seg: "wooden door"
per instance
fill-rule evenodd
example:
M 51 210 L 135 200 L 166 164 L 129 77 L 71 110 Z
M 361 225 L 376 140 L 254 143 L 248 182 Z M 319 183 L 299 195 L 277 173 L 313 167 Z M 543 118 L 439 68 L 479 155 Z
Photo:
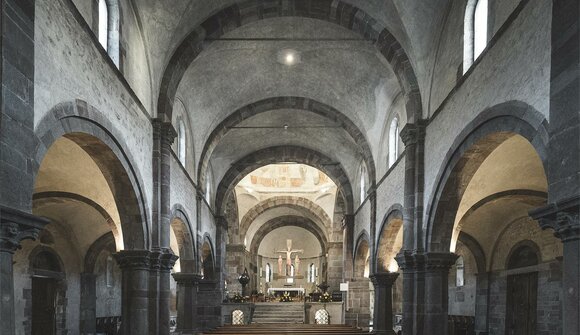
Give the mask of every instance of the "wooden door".
M 508 276 L 507 293 L 507 300 L 506 331 L 506 335 L 536 335 L 536 329 L 537 292 L 537 273 L 530 273 Z
M 56 322 L 55 318 L 56 304 L 56 279 L 46 278 L 33 277 L 32 282 L 32 335 L 56 335 Z

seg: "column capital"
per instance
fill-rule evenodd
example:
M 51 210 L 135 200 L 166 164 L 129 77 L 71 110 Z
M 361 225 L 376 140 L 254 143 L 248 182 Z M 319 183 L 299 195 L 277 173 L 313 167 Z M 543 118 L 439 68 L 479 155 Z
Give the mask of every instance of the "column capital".
M 554 230 L 554 235 L 564 242 L 576 240 L 580 239 L 580 197 L 575 197 L 529 211 L 529 214 L 532 218 L 538 221 L 540 226 L 543 230 L 548 229 Z
M 369 277 L 375 287 L 375 288 L 380 287 L 392 287 L 392 286 L 399 275 L 399 273 L 393 272 L 378 272 L 373 274 Z
M 425 256 L 425 270 L 430 271 L 443 271 L 448 272 L 449 270 L 455 263 L 457 261 L 458 255 L 448 252 L 429 252 L 424 254 Z
M 171 122 L 165 122 L 158 118 L 156 118 L 151 120 L 153 127 L 153 134 L 154 138 L 161 139 L 161 141 L 171 145 L 174 141 L 177 136 L 177 132 Z
M 172 275 L 177 284 L 188 285 L 197 285 L 202 279 L 202 275 L 194 273 L 187 273 L 179 272 L 177 273 L 173 273 Z
M 344 214 L 343 218 L 342 219 L 342 227 L 343 229 L 347 227 L 353 227 L 354 225 L 355 219 L 355 215 L 353 214 Z
M 160 253 L 159 256 L 159 268 L 161 271 L 168 272 L 173 268 L 176 262 L 179 258 L 179 256 L 175 255 L 169 248 L 169 252 Z
M 400 136 L 405 146 L 416 144 L 421 138 L 425 136 L 425 126 L 423 121 L 419 121 L 416 123 L 408 123 L 404 126 L 400 132 Z
M 448 252 L 425 252 L 403 251 L 395 257 L 395 258 L 400 268 L 404 271 L 408 270 L 443 271 L 448 271 L 455 263 L 458 257 L 456 254 Z
M 0 252 L 5 252 L 14 253 L 20 246 L 21 241 L 27 239 L 35 240 L 38 236 L 40 232 L 50 221 L 44 218 L 38 217 L 34 215 L 10 208 L 2 206 L 0 206 Z
M 149 270 L 151 266 L 151 252 L 148 250 L 121 250 L 113 255 L 118 264 L 121 269 L 134 270 Z

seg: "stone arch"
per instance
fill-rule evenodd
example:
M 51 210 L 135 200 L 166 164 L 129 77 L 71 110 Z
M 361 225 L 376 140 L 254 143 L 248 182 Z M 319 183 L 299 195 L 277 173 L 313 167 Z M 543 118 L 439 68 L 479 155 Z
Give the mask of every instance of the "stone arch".
M 91 199 L 83 196 L 76 193 L 57 191 L 49 191 L 45 192 L 33 193 L 33 200 L 35 203 L 39 201 L 50 201 L 50 199 L 66 199 L 81 202 L 86 204 L 93 208 L 102 215 L 105 220 L 107 224 L 111 229 L 114 240 L 113 242 L 119 238 L 119 233 L 116 225 L 113 219 L 109 213 L 100 205 Z M 114 243 L 113 247 L 116 247 L 116 243 Z
M 198 184 L 203 186 L 208 168 L 210 158 L 212 153 L 223 137 L 227 134 L 230 129 L 245 120 L 258 114 L 275 110 L 296 109 L 308 111 L 327 118 L 339 124 L 351 137 L 359 147 L 364 158 L 365 165 L 367 166 L 369 179 L 369 185 L 374 185 L 376 179 L 375 164 L 370 147 L 363 132 L 344 114 L 332 107 L 323 103 L 308 98 L 302 97 L 287 96 L 285 97 L 277 97 L 264 99 L 245 106 L 235 111 L 226 118 L 213 130 L 205 144 L 200 157 L 200 163 L 198 167 Z
M 315 5 L 311 0 L 295 0 L 268 2 L 267 6 L 260 0 L 244 0 L 219 10 L 209 17 L 187 35 L 173 53 L 166 67 L 162 77 L 157 108 L 159 117 L 171 120 L 172 108 L 176 92 L 185 72 L 190 65 L 212 41 L 243 25 L 268 18 L 290 16 L 316 19 L 339 25 L 361 35 L 364 39 L 372 39 L 377 50 L 393 68 L 394 72 L 405 95 L 408 116 L 407 120 L 413 123 L 422 117 L 422 105 L 418 83 L 415 73 L 408 56 L 400 43 L 380 22 L 367 13 L 353 5 L 337 0 L 316 1 Z
M 392 250 L 395 246 L 397 236 L 402 229 L 403 221 L 403 206 L 399 204 L 393 204 L 388 210 L 380 226 L 379 231 L 377 245 L 376 249 L 374 251 L 374 256 L 377 269 L 373 270 L 380 272 L 387 272 L 389 270 L 383 266 L 383 268 L 379 268 L 381 265 L 381 260 L 387 261 L 381 258 L 389 255 L 380 255 L 381 250 L 385 248 L 394 252 L 394 250 Z
M 368 232 L 364 229 L 359 235 L 356 240 L 353 257 L 353 271 L 354 277 L 363 277 L 365 269 L 367 265 L 366 263 L 369 262 L 371 249 L 370 238 Z M 360 253 L 367 253 L 366 257 Z M 363 273 L 361 275 L 360 270 L 362 269 Z
M 458 240 L 467 247 L 474 257 L 475 258 L 478 274 L 482 274 L 486 273 L 487 263 L 485 253 L 479 242 L 472 236 L 465 232 L 460 232 Z
M 275 229 L 283 227 L 292 226 L 302 228 L 313 234 L 320 243 L 321 249 L 324 254 L 328 249 L 328 241 L 324 232 L 314 223 L 309 219 L 304 217 L 289 215 L 285 216 L 280 216 L 269 221 L 260 227 L 254 235 L 250 244 L 250 252 L 257 254 L 260 243 L 266 235 Z
M 40 274 L 35 271 L 42 271 L 41 275 L 45 276 L 48 272 L 52 272 L 51 277 L 56 277 L 61 280 L 66 278 L 66 269 L 62 260 L 58 253 L 48 246 L 38 245 L 31 251 L 28 257 L 31 270 L 33 274 Z M 39 269 L 34 267 L 35 260 L 42 254 L 47 254 L 51 257 L 52 269 Z
M 514 266 L 513 262 L 514 260 L 514 255 L 519 251 L 525 248 L 531 250 L 536 258 L 532 262 L 536 264 L 529 264 L 529 266 L 536 265 L 540 263 L 542 259 L 541 249 L 537 244 L 530 240 L 522 240 L 515 244 L 511 249 L 509 253 L 506 258 L 505 267 L 508 270 L 517 268 L 522 266 Z
M 454 227 L 455 216 L 462 197 L 471 179 L 483 162 L 499 145 L 512 136 L 519 135 L 525 138 L 535 149 L 543 164 L 546 172 L 548 135 L 547 128 L 547 122 L 541 114 L 532 107 L 520 101 L 509 101 L 492 107 L 484 111 L 470 123 L 457 137 L 447 154 L 439 171 L 429 205 L 426 211 L 427 215 L 425 226 L 425 244 L 426 250 L 448 252 Z
M 322 208 L 313 202 L 306 198 L 291 196 L 278 196 L 276 197 L 269 198 L 257 204 L 253 207 L 245 214 L 240 223 L 240 234 L 243 236 L 247 231 L 254 220 L 268 210 L 279 207 L 288 206 L 286 207 L 302 208 L 307 210 L 320 220 L 325 226 L 330 224 L 332 222 L 330 218 Z
M 137 175 L 133 158 L 131 157 L 126 145 L 121 140 L 121 133 L 95 108 L 80 99 L 75 101 L 62 103 L 53 108 L 39 123 L 36 130 L 37 145 L 33 154 L 34 159 L 32 171 L 35 179 L 43 159 L 51 145 L 60 137 L 65 137 L 80 146 L 95 162 L 103 174 L 114 196 L 122 225 L 125 249 L 148 249 L 150 244 L 149 227 L 147 221 L 148 210 L 142 189 L 142 184 Z
M 213 244 L 211 238 L 208 233 L 205 233 L 200 244 L 199 258 L 201 262 L 200 267 L 203 271 L 204 279 L 211 280 L 215 279 L 216 271 L 216 258 L 215 249 Z
M 193 273 L 195 270 L 195 246 L 193 236 L 194 236 L 191 223 L 187 215 L 184 207 L 179 204 L 175 204 L 172 209 L 171 213 L 171 226 L 177 238 L 179 247 L 179 253 L 181 268 L 182 272 L 188 272 Z
M 99 254 L 104 250 L 108 250 L 112 255 L 116 250 L 115 245 L 115 241 L 114 237 L 112 233 L 106 233 L 97 239 L 90 247 L 85 256 L 84 263 L 84 273 L 93 273 L 94 275 L 95 266 L 97 262 Z
M 237 183 L 242 180 L 245 176 L 261 166 L 282 162 L 294 162 L 309 165 L 322 171 L 330 177 L 337 186 L 339 191 L 346 200 L 348 213 L 353 211 L 353 199 L 352 188 L 348 178 L 340 163 L 333 162 L 331 159 L 316 151 L 302 147 L 294 146 L 278 146 L 264 149 L 255 152 L 245 157 L 234 163 L 224 176 L 217 189 L 215 200 L 216 212 L 223 214 L 226 196 L 230 194 Z

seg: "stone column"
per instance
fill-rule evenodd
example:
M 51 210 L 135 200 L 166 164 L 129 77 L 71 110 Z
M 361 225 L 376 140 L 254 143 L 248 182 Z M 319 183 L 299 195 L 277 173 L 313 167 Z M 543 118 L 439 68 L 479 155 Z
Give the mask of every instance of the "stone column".
M 403 226 L 404 231 L 403 240 L 403 250 L 412 250 L 416 249 L 415 240 L 415 198 L 416 170 L 415 166 L 416 162 L 416 158 L 415 153 L 417 145 L 417 138 L 418 130 L 416 124 L 406 124 L 400 134 L 400 135 L 405 145 L 405 174 L 404 185 Z
M 343 269 L 343 281 L 345 282 L 351 280 L 353 277 L 353 270 L 354 262 L 353 258 L 354 248 L 354 215 L 350 214 L 344 215 L 342 226 L 343 230 L 343 260 L 344 264 Z
M 146 250 L 123 250 L 113 255 L 122 270 L 122 333 L 125 335 L 140 335 L 149 334 L 149 273 L 151 265 L 150 257 L 152 252 Z
M 192 273 L 173 273 L 172 275 L 177 284 L 177 327 L 176 331 L 185 333 L 194 331 L 194 321 L 197 317 L 196 309 L 197 299 L 197 286 L 201 279 L 201 275 Z
M 547 164 L 548 188 L 548 206 L 530 212 L 531 216 L 540 222 L 541 229 L 553 229 L 556 237 L 560 238 L 563 244 L 562 284 L 563 334 L 580 334 L 580 229 L 579 217 L 580 207 L 580 14 L 580 2 L 576 0 L 552 0 L 551 39 L 550 106 L 549 143 Z
M 455 264 L 458 256 L 452 253 L 436 253 L 433 252 L 424 254 L 425 277 L 425 305 L 424 330 L 437 330 L 438 333 L 447 334 L 448 324 L 448 276 L 450 268 Z
M 15 333 L 14 292 L 13 261 L 13 254 L 20 246 L 21 241 L 27 239 L 36 239 L 41 231 L 49 221 L 23 212 L 2 206 L 0 206 L 0 326 L 3 334 L 11 335 Z
M 153 215 L 152 235 L 153 235 L 152 243 L 155 256 L 151 258 L 151 265 L 149 289 L 150 306 L 149 310 L 150 320 L 149 330 L 151 335 L 164 334 L 169 334 L 169 321 L 170 271 L 175 261 L 174 256 L 170 248 L 170 226 L 171 222 L 170 183 L 171 146 L 177 134 L 171 122 L 163 122 L 159 119 L 152 120 L 153 130 L 153 178 L 154 186 L 152 211 Z M 172 266 L 167 270 L 165 268 L 170 265 Z
M 158 333 L 160 335 L 170 335 L 170 308 L 171 292 L 170 288 L 171 270 L 179 257 L 171 253 L 162 253 L 159 257 L 159 310 Z
M 422 268 L 420 268 L 415 254 L 411 251 L 403 251 L 396 256 L 396 260 L 403 274 L 402 312 L 403 316 L 402 324 L 403 334 L 408 335 L 415 335 L 422 334 L 422 326 L 423 322 L 422 309 L 423 306 L 416 303 L 416 293 L 415 295 L 416 287 L 419 288 L 418 293 L 422 292 L 424 287 L 424 272 Z
M 80 302 L 80 333 L 83 335 L 95 334 L 96 332 L 96 275 L 92 273 L 80 273 L 80 280 L 81 293 Z
M 399 274 L 397 273 L 374 273 L 370 278 L 374 286 L 375 291 L 374 306 L 374 314 L 373 329 L 376 334 L 383 334 L 396 335 L 393 330 L 392 287 Z
M 579 217 L 580 209 L 580 199 L 577 198 L 570 201 L 552 205 L 532 211 L 530 214 L 534 219 L 539 220 L 541 229 L 553 229 L 556 237 L 560 238 L 563 244 L 562 283 L 563 334 L 580 334 L 580 225 L 580 221 Z

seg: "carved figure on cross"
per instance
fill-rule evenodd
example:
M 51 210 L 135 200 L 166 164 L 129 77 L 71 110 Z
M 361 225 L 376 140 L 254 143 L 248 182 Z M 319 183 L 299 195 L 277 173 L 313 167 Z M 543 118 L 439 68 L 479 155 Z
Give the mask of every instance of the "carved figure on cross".
M 303 249 L 297 249 L 293 250 L 292 247 L 292 240 L 287 238 L 286 242 L 287 246 L 286 250 L 277 251 L 277 253 L 286 253 L 286 274 L 288 275 L 290 272 L 290 268 L 292 264 L 292 260 L 291 257 L 292 253 L 303 253 Z

